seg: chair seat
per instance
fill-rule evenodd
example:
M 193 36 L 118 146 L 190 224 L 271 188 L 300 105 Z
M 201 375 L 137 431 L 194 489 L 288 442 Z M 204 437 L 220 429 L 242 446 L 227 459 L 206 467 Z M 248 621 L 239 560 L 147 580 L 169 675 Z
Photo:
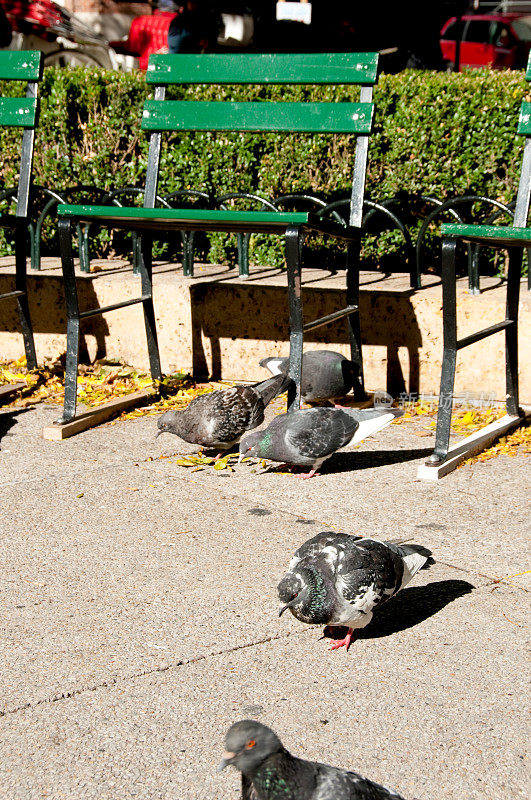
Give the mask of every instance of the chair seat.
M 288 227 L 296 227 L 326 233 L 341 239 L 355 239 L 359 234 L 359 228 L 346 227 L 329 220 L 324 220 L 314 214 L 306 212 L 236 211 L 124 207 L 112 206 L 59 204 L 57 210 L 59 216 L 71 218 L 77 221 L 107 223 L 119 228 L 132 229 L 167 230 L 201 230 L 208 231 L 284 233 Z
M 520 228 L 508 226 L 482 225 L 472 225 L 448 223 L 441 225 L 441 232 L 442 236 L 460 238 L 467 241 L 504 247 L 513 246 L 526 246 L 531 244 L 531 228 Z

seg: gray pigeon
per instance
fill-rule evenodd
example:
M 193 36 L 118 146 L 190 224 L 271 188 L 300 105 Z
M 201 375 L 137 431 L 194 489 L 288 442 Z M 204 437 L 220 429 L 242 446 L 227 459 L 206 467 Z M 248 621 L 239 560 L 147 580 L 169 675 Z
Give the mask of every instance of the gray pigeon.
M 230 727 L 225 738 L 226 751 L 219 767 L 220 771 L 231 764 L 242 773 L 242 800 L 404 800 L 397 793 L 365 778 L 355 772 L 295 757 L 286 750 L 273 730 L 258 722 L 251 720 L 241 720 Z
M 323 462 L 337 451 L 348 445 L 352 446 L 385 427 L 405 412 L 392 408 L 378 408 L 362 409 L 318 407 L 306 410 L 301 410 L 277 416 L 266 428 L 245 437 L 240 443 L 240 461 L 243 457 L 253 455 L 259 458 L 282 462 L 291 465 L 311 466 L 310 472 L 304 477 L 312 477 L 320 468 Z
M 304 402 L 322 400 L 345 396 L 359 380 L 359 369 L 357 365 L 340 353 L 327 350 L 309 351 L 303 355 L 302 366 L 301 397 Z M 273 374 L 288 374 L 289 358 L 269 357 L 259 362 L 262 367 L 266 368 Z
M 172 410 L 165 413 L 157 420 L 158 429 L 157 436 L 165 432 L 173 433 L 185 441 L 205 447 L 217 448 L 223 451 L 229 449 L 238 442 L 244 433 L 257 427 L 264 421 L 264 411 L 268 404 L 279 394 L 286 390 L 291 383 L 291 379 L 279 374 L 253 386 L 237 386 L 201 395 L 193 399 L 183 411 Z
M 421 568 L 429 568 L 433 562 L 430 551 L 419 545 L 385 543 L 374 539 L 357 537 L 347 534 L 328 531 L 318 534 L 304 543 L 295 553 L 290 562 L 288 571 L 279 583 L 278 592 L 282 605 L 280 616 L 288 609 L 296 618 L 305 623 L 348 627 L 348 632 L 344 639 L 334 643 L 330 649 L 336 649 L 342 646 L 349 648 L 354 629 L 364 627 L 371 621 L 374 609 L 402 589 Z

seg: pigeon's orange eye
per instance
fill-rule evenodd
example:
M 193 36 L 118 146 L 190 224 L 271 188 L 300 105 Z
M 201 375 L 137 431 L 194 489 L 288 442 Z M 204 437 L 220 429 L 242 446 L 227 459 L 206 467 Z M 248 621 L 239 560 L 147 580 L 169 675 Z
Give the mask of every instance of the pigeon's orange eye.
M 256 744 L 255 740 L 250 740 L 246 745 L 246 749 L 250 749 L 254 747 Z

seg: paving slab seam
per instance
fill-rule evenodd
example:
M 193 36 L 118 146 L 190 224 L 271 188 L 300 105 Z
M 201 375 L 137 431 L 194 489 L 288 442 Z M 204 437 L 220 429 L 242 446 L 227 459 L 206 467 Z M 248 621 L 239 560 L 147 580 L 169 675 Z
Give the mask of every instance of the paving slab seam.
M 116 685 L 140 678 L 167 672 L 173 669 L 194 664 L 215 657 L 223 656 L 236 651 L 242 650 L 294 636 L 302 636 L 314 632 L 315 628 L 321 626 L 311 626 L 301 630 L 291 631 L 274 636 L 267 637 L 191 658 L 183 659 L 173 663 L 162 664 L 157 667 L 123 676 L 116 677 L 91 686 L 86 686 L 74 689 L 34 702 L 28 702 L 16 707 L 0 712 L 0 719 L 34 708 L 68 699 L 101 689 L 111 688 Z

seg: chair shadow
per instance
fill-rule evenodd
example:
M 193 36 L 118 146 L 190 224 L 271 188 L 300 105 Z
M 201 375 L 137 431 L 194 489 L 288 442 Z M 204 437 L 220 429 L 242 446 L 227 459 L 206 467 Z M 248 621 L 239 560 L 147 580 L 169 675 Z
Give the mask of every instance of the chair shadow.
M 16 425 L 18 421 L 15 417 L 27 412 L 28 408 L 17 409 L 9 411 L 8 410 L 4 411 L 0 407 L 0 443 L 4 436 L 14 434 L 9 434 L 10 429 Z
M 467 581 L 454 579 L 449 579 L 430 583 L 425 586 L 405 588 L 376 611 L 372 620 L 366 627 L 355 632 L 355 639 L 373 639 L 385 637 L 413 627 L 439 612 L 447 605 L 455 600 L 472 592 L 475 587 Z M 342 638 L 345 634 L 346 628 L 326 628 L 326 638 L 337 639 Z
M 346 452 L 337 452 L 323 464 L 322 474 L 355 471 L 421 459 L 425 459 L 433 453 L 433 447 L 429 448 L 418 448 L 407 450 L 381 450 Z

